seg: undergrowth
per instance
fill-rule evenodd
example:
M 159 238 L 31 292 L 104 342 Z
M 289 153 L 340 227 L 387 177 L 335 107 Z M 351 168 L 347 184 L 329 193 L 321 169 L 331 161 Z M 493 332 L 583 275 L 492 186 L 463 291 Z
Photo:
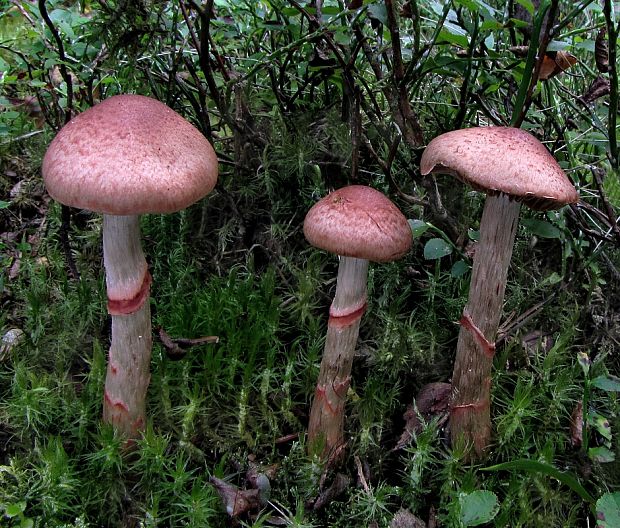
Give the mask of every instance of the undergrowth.
M 201 62 L 195 40 L 206 22 L 197 2 L 45 2 L 69 54 L 61 59 L 56 39 L 34 3 L 0 1 L 0 250 L 0 331 L 22 330 L 18 345 L 0 348 L 0 526 L 82 527 L 91 526 L 396 527 L 397 512 L 406 511 L 428 526 L 593 526 L 595 501 L 620 487 L 619 382 L 620 321 L 617 226 L 620 186 L 609 126 L 612 98 L 582 102 L 597 74 L 594 53 L 598 31 L 607 24 L 600 5 L 561 5 L 561 26 L 551 50 L 569 49 L 580 59 L 572 69 L 535 86 L 524 126 L 545 141 L 581 191 L 580 205 L 545 214 L 523 211 L 510 272 L 492 379 L 493 442 L 486 461 L 465 463 L 465 446 L 451 444 L 445 408 L 413 421 L 415 396 L 430 382 L 450 382 L 461 313 L 466 302 L 483 198 L 446 177 L 426 182 L 417 170 L 423 142 L 451 128 L 508 122 L 526 65 L 510 48 L 527 42 L 526 22 L 515 16 L 512 5 L 492 7 L 482 2 L 363 2 L 361 9 L 345 9 L 344 2 L 215 2 L 215 16 L 210 18 L 210 56 Z M 62 210 L 45 193 L 39 174 L 43 152 L 69 110 L 78 111 L 120 91 L 154 95 L 196 124 L 213 142 L 221 162 L 219 182 L 213 193 L 187 210 L 171 215 L 146 215 L 141 220 L 145 252 L 153 279 L 151 303 L 155 333 L 146 429 L 132 451 L 100 419 L 110 329 L 101 256 L 101 219 L 94 213 L 72 211 L 68 251 L 64 245 Z M 370 265 L 367 308 L 361 324 L 346 413 L 346 448 L 340 465 L 333 467 L 307 454 L 305 433 L 324 343 L 329 306 L 335 290 L 338 258 L 308 246 L 301 229 L 307 209 L 331 190 L 350 183 L 368 184 L 388 195 L 409 219 L 415 236 L 412 249 L 400 262 Z M 256 490 L 257 475 L 268 482 L 258 503 L 231 517 L 235 504 Z M 396 110 L 407 102 L 425 137 L 418 144 Z M 397 4 L 403 50 L 396 51 L 386 9 Z M 173 351 L 158 335 L 194 340 L 210 336 L 212 340 Z M 66 78 L 58 79 L 61 63 L 75 76 L 71 104 Z M 486 517 L 472 518 L 472 505 L 486 502 Z M 430 240 L 439 241 L 440 256 L 426 253 Z M 223 500 L 214 484 L 223 481 L 230 494 Z M 318 3 L 324 7 L 322 20 L 314 20 Z M 402 78 L 394 71 L 401 51 Z M 77 277 L 67 268 L 70 260 L 76 263 Z M 406 6 L 421 10 L 411 19 Z M 606 173 L 601 184 L 593 168 Z

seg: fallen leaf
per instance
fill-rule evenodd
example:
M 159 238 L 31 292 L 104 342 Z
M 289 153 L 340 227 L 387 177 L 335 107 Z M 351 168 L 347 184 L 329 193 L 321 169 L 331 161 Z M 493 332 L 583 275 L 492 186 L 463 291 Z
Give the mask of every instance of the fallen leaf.
M 398 450 L 404 448 L 411 440 L 414 435 L 422 431 L 423 424 L 419 417 L 427 420 L 433 416 L 448 412 L 450 399 L 451 387 L 450 383 L 440 382 L 436 382 L 427 384 L 421 388 L 415 400 L 415 404 L 409 406 L 403 416 L 405 420 L 405 429 L 399 440 L 393 450 Z
M 317 511 L 323 508 L 347 489 L 350 485 L 351 481 L 350 477 L 341 473 L 336 473 L 334 479 L 329 488 L 325 489 L 313 503 L 312 510 Z
M 258 489 L 242 490 L 235 486 L 225 481 L 215 477 L 211 477 L 209 481 L 214 486 L 221 498 L 227 512 L 230 517 L 237 517 L 252 510 L 257 510 L 261 508 L 260 497 L 260 493 Z
M 545 54 L 539 73 L 539 79 L 543 81 L 550 79 L 565 71 L 578 62 L 577 59 L 574 55 L 564 51 L 550 51 Z
M 584 94 L 577 99 L 581 100 L 584 104 L 589 104 L 602 97 L 610 93 L 610 80 L 599 75 L 591 84 Z
M 394 516 L 388 528 L 426 528 L 426 523 L 416 516 L 407 510 L 401 508 Z

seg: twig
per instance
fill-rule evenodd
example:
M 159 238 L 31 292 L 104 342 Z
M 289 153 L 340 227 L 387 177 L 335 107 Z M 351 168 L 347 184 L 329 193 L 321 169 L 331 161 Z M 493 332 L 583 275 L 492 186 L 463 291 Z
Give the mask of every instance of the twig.
M 365 146 L 381 168 L 388 181 L 389 185 L 397 194 L 400 198 L 409 203 L 426 207 L 430 206 L 429 202 L 415 196 L 403 192 L 394 179 L 392 174 L 391 167 L 401 140 L 401 136 L 397 136 L 391 143 L 387 159 L 383 160 L 375 150 L 368 138 L 369 137 L 363 136 Z
M 583 221 L 579 213 L 579 205 L 581 204 L 569 204 L 569 210 L 573 219 L 578 223 L 579 227 L 583 232 L 585 234 L 596 240 L 610 243 L 614 240 L 606 236 L 589 228 Z M 583 207 L 583 205 L 580 206 Z
M 566 288 L 566 283 L 558 289 L 554 291 L 542 301 L 533 306 L 521 314 L 513 321 L 512 317 L 508 319 L 502 324 L 498 330 L 495 346 L 498 347 L 520 328 L 526 324 L 529 320 L 540 312 L 550 301 L 556 297 L 558 292 Z
M 39 10 L 58 47 L 59 63 L 59 70 L 66 85 L 66 107 L 64 113 L 64 120 L 65 124 L 69 122 L 72 116 L 73 110 L 73 87 L 71 77 L 66 67 L 66 62 L 67 58 L 65 52 L 63 42 L 46 9 L 45 0 L 39 0 L 38 3 Z M 79 280 L 79 273 L 71 251 L 69 240 L 69 235 L 71 220 L 71 209 L 62 203 L 61 208 L 61 213 L 62 221 L 59 233 L 61 245 L 63 249 L 68 268 L 69 274 L 73 280 Z
M 359 482 L 366 493 L 370 495 L 371 491 L 367 482 L 359 456 L 355 454 L 354 461 L 356 466 L 358 478 Z
M 413 147 L 420 146 L 423 142 L 423 132 L 417 117 L 411 107 L 407 90 L 407 86 L 404 81 L 405 77 L 405 72 L 402 57 L 399 26 L 396 16 L 394 4 L 392 0 L 385 0 L 387 15 L 388 26 L 391 37 L 393 69 L 393 79 L 395 88 L 395 92 L 392 96 L 391 105 L 396 107 L 398 113 L 401 117 L 401 132 L 407 143 Z
M 68 123 L 72 116 L 73 110 L 73 89 L 72 80 L 66 67 L 67 58 L 62 40 L 47 11 L 45 0 L 38 0 L 38 5 L 40 12 L 58 47 L 59 65 L 59 71 L 66 85 L 67 89 L 66 105 L 64 122 Z
M 533 91 L 538 81 L 539 74 L 550 39 L 550 34 L 558 9 L 558 0 L 552 0 L 548 1 L 543 1 L 534 20 L 530 45 L 523 78 L 520 86 L 511 121 L 511 126 L 519 128 L 523 122 L 531 104 Z M 540 32 L 547 10 L 549 13 L 549 23 L 545 25 L 545 31 L 541 37 Z
M 620 228 L 617 223 L 616 214 L 606 195 L 605 196 L 603 181 L 603 171 L 601 168 L 592 166 L 591 171 L 601 199 L 603 203 L 611 229 L 618 239 L 618 243 L 620 244 Z
M 616 63 L 617 57 L 617 51 L 618 33 L 619 27 L 614 25 L 614 19 L 612 15 L 612 0 L 604 0 L 603 5 L 603 10 L 606 22 L 608 41 L 608 60 L 610 87 L 609 105 L 608 114 L 608 126 L 609 156 L 611 165 L 614 169 L 618 169 L 620 163 L 617 136 L 617 117 L 619 101 L 618 84 L 618 72 Z

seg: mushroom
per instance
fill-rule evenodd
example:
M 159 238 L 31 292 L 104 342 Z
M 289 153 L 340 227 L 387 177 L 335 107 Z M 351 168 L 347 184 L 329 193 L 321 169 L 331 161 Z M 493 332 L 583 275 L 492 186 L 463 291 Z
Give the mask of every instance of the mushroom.
M 480 225 L 480 241 L 474 258 L 469 297 L 461 319 L 452 384 L 450 426 L 453 445 L 463 439 L 468 447 L 467 458 L 482 458 L 489 445 L 491 435 L 490 406 L 491 369 L 495 350 L 495 340 L 502 310 L 508 268 L 512 253 L 521 203 L 535 210 L 552 210 L 577 201 L 578 195 L 574 187 L 553 157 L 537 139 L 521 129 L 506 127 L 482 127 L 454 131 L 438 136 L 429 143 L 421 158 L 421 174 L 438 173 L 449 174 L 487 194 Z
M 316 203 L 307 213 L 303 228 L 306 239 L 314 246 L 340 256 L 335 296 L 330 308 L 326 341 L 309 421 L 308 436 L 309 452 L 330 459 L 336 456 L 343 443 L 344 410 L 361 317 L 365 311 L 367 299 L 367 279 L 368 261 L 383 262 L 393 261 L 403 256 L 410 248 L 412 241 L 411 229 L 405 217 L 391 201 L 380 192 L 368 187 L 356 185 L 336 190 Z
M 107 290 L 107 307 L 112 319 L 111 339 L 104 393 L 103 418 L 130 442 L 138 437 L 145 424 L 145 400 L 150 379 L 149 368 L 152 344 L 149 296 L 151 279 L 140 241 L 139 215 L 147 213 L 168 213 L 183 209 L 209 193 L 217 181 L 218 161 L 213 149 L 207 139 L 191 124 L 159 101 L 139 95 L 119 95 L 110 98 L 78 115 L 63 127 L 51 143 L 43 159 L 42 174 L 50 197 L 66 205 L 103 213 L 103 251 Z

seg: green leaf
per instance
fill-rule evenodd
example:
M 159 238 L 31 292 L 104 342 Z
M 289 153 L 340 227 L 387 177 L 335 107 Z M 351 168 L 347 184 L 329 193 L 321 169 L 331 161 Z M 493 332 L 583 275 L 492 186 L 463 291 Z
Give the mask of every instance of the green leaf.
M 568 473 L 559 471 L 558 469 L 546 463 L 527 459 L 516 460 L 480 469 L 483 471 L 519 470 L 544 474 L 557 480 L 567 486 L 571 489 L 584 500 L 590 503 L 594 503 L 594 499 L 589 493 L 574 476 Z
M 534 4 L 530 1 L 532 0 L 517 0 L 517 3 L 521 5 L 523 7 L 532 15 L 534 14 Z
M 562 232 L 558 228 L 552 224 L 548 222 L 540 220 L 529 218 L 531 219 L 524 219 L 521 221 L 522 225 L 526 227 L 531 233 L 542 238 L 558 239 L 562 237 Z
M 459 27 L 455 25 L 445 21 L 444 25 L 439 34 L 439 40 L 447 42 L 465 49 L 469 46 L 469 41 L 466 35 L 466 31 Z
M 6 201 L 0 200 L 0 209 L 4 209 L 9 207 L 10 206 L 10 202 Z
M 7 505 L 5 509 L 5 515 L 10 518 L 22 515 L 26 508 L 26 501 L 21 501 L 11 504 Z
M 601 447 L 590 448 L 588 451 L 588 456 L 594 461 L 600 463 L 609 463 L 615 461 L 615 453 L 609 449 L 605 447 L 601 446 Z
M 459 260 L 453 264 L 451 269 L 450 274 L 453 278 L 459 278 L 466 274 L 469 271 L 470 267 L 465 261 Z
M 368 9 L 368 13 L 369 17 L 377 20 L 383 24 L 387 26 L 388 22 L 387 17 L 387 10 L 385 5 L 382 1 L 382 3 L 378 3 L 369 5 Z
M 478 13 L 479 9 L 479 7 L 476 1 L 474 0 L 456 0 L 455 4 L 459 4 L 465 7 L 470 11 L 473 13 Z
M 609 420 L 605 417 L 595 412 L 590 412 L 587 416 L 588 420 L 588 424 L 594 427 L 598 431 L 600 435 L 607 439 L 610 442 L 612 438 L 611 427 Z
M 411 228 L 413 237 L 415 238 L 419 237 L 427 231 L 431 227 L 427 223 L 421 220 L 413 219 L 409 219 L 408 222 Z
M 424 251 L 424 258 L 428 260 L 432 260 L 439 259 L 448 255 L 452 254 L 452 248 L 447 242 L 440 238 L 432 238 L 425 244 Z
M 620 378 L 609 374 L 607 375 L 602 375 L 597 377 L 592 380 L 592 385 L 598 388 L 608 392 L 620 392 Z
M 597 528 L 615 528 L 620 526 L 620 492 L 613 493 L 606 493 L 601 496 L 596 503 Z
M 468 494 L 460 493 L 459 499 L 461 510 L 461 520 L 464 526 L 477 526 L 489 522 L 494 518 L 498 511 L 498 502 L 497 497 L 493 492 L 484 490 L 479 490 Z

